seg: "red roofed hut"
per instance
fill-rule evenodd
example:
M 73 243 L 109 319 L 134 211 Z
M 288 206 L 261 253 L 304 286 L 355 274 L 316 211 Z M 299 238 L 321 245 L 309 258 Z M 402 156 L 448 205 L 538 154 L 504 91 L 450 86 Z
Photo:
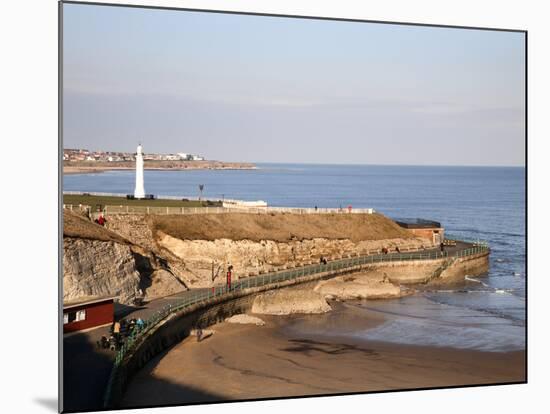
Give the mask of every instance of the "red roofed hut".
M 114 319 L 114 301 L 115 297 L 110 296 L 96 297 L 83 297 L 63 303 L 63 332 L 66 333 L 87 330 L 112 324 Z

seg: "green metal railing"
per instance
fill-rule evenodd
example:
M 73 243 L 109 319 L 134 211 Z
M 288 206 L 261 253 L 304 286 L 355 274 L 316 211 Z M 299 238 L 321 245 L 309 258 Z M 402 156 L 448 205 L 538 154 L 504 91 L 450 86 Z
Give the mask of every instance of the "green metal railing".
M 231 284 L 230 288 L 226 286 L 218 286 L 211 289 L 197 291 L 179 302 L 165 306 L 146 321 L 141 329 L 133 332 L 117 352 L 104 397 L 104 408 L 110 407 L 114 387 L 122 387 L 122 382 L 120 377 L 120 368 L 125 358 L 134 347 L 139 339 L 169 316 L 193 305 L 201 304 L 205 306 L 215 299 L 234 292 L 252 288 L 261 287 L 322 273 L 330 273 L 382 262 L 425 260 L 430 260 L 455 257 L 460 258 L 488 252 L 489 248 L 486 242 L 478 241 L 470 244 L 471 247 L 450 252 L 442 251 L 380 254 L 352 257 L 331 261 L 325 264 L 309 265 L 297 268 L 284 270 L 246 278 Z

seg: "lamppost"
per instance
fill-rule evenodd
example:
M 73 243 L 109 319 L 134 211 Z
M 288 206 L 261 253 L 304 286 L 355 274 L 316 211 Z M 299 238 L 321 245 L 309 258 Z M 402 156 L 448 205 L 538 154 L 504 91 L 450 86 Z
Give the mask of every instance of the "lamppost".
M 203 201 L 202 200 L 202 195 L 204 187 L 204 184 L 200 184 L 199 187 L 200 194 L 199 198 L 199 202 Z

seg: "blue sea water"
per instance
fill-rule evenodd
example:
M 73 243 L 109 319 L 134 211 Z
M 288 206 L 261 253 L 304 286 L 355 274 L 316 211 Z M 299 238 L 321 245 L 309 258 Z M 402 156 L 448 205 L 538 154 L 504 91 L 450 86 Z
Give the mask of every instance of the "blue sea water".
M 415 296 L 392 301 L 369 303 L 369 309 L 401 317 L 391 318 L 387 323 L 364 334 L 373 339 L 498 351 L 524 348 L 526 260 L 525 235 L 525 169 L 521 167 L 468 167 L 272 164 L 259 164 L 257 170 L 144 171 L 146 191 L 157 195 L 198 196 L 198 185 L 204 184 L 204 197 L 252 200 L 264 200 L 273 206 L 312 207 L 343 207 L 372 208 L 391 217 L 418 217 L 440 221 L 449 233 L 465 239 L 482 239 L 488 241 L 492 250 L 489 275 L 465 282 L 465 287 L 453 290 L 428 291 Z M 133 193 L 134 173 L 130 171 L 114 171 L 95 174 L 68 175 L 64 177 L 64 190 L 98 192 Z

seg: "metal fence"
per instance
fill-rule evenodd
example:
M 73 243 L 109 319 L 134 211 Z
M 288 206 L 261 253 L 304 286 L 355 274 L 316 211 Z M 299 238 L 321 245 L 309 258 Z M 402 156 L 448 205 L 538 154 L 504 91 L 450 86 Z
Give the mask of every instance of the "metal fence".
M 177 207 L 133 206 L 122 206 L 106 205 L 103 211 L 105 215 L 126 214 L 146 214 L 165 215 L 188 214 L 204 214 L 221 213 L 229 209 L 225 209 L 222 207 Z
M 160 322 L 173 314 L 193 305 L 201 304 L 205 306 L 219 298 L 234 292 L 252 288 L 261 287 L 322 273 L 328 274 L 376 263 L 421 260 L 430 260 L 453 257 L 466 257 L 488 252 L 489 248 L 487 243 L 480 243 L 467 248 L 452 252 L 440 251 L 401 253 L 382 254 L 352 257 L 333 261 L 323 264 L 310 265 L 246 278 L 231 284 L 230 288 L 226 286 L 218 286 L 206 291 L 197 291 L 178 302 L 166 306 L 146 321 L 141 329 L 132 333 L 117 353 L 107 386 L 104 398 L 104 408 L 110 407 L 114 387 L 122 387 L 120 368 L 128 354 L 134 349 L 137 341 Z
M 67 204 L 63 204 L 63 208 L 66 209 L 73 211 L 82 211 L 86 212 L 90 211 L 91 207 L 88 205 L 81 205 Z
M 116 205 L 105 205 L 103 211 L 104 215 L 133 214 L 177 215 L 186 214 L 208 214 L 231 213 L 247 213 L 260 214 L 281 213 L 304 214 L 374 214 L 374 209 L 354 209 L 350 210 L 346 209 L 318 208 L 319 209 L 309 208 L 294 208 L 272 207 L 176 207 L 146 206 Z M 63 207 L 71 210 L 78 209 L 92 211 L 89 205 L 80 205 L 64 204 Z
M 193 200 L 197 201 L 199 200 L 208 201 L 206 200 L 215 201 L 222 201 L 223 197 L 221 198 L 200 197 L 196 196 L 184 196 L 162 195 L 155 195 L 155 199 L 162 200 Z M 63 195 L 87 195 L 91 196 L 114 197 L 121 197 L 126 198 L 127 196 L 133 194 L 123 193 L 92 192 L 76 191 L 63 191 Z M 224 199 L 227 201 L 238 201 L 240 200 Z
M 116 193 L 96 192 L 92 192 L 72 191 L 68 191 L 64 190 L 63 193 L 65 195 L 82 195 L 99 196 L 118 197 L 122 197 L 126 198 L 127 194 L 121 193 Z
M 261 212 L 266 212 L 266 210 L 284 212 L 296 212 L 299 210 L 301 214 L 316 213 L 332 213 L 341 212 L 362 213 L 373 212 L 373 209 L 340 208 L 316 208 L 282 207 L 272 207 L 252 206 L 248 207 L 237 203 L 242 203 L 243 200 L 230 199 L 222 197 L 221 198 L 211 197 L 185 196 L 155 195 L 155 200 L 170 200 L 181 201 L 186 200 L 190 201 L 217 202 L 235 203 L 237 204 L 233 207 L 226 206 L 225 209 L 249 211 L 252 209 Z M 63 191 L 63 195 L 83 195 L 109 197 L 119 197 L 126 198 L 128 194 L 118 193 L 94 192 L 70 191 Z M 114 207 L 123 207 L 121 206 L 111 206 Z

